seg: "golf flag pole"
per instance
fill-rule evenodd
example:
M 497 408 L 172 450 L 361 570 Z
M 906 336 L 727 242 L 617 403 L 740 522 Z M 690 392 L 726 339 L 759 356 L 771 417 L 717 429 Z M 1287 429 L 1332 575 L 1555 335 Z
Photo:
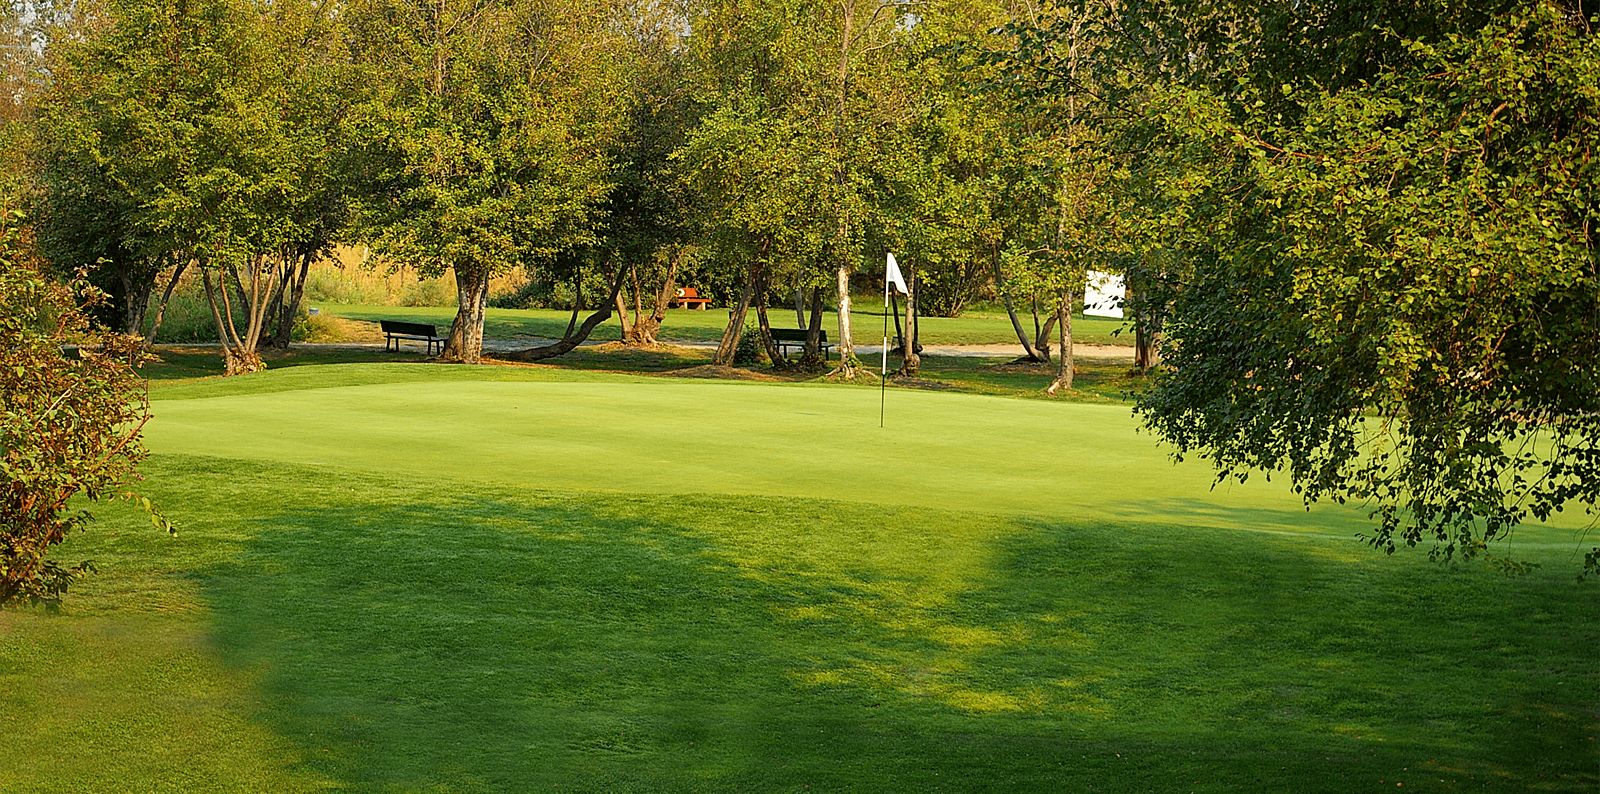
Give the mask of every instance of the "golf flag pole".
M 880 376 L 880 428 L 884 426 L 884 417 L 886 397 L 887 355 L 888 346 L 887 328 L 890 305 L 889 296 L 891 287 L 897 289 L 900 293 L 910 295 L 893 253 L 889 252 L 887 256 L 883 308 L 883 342 L 881 355 Z

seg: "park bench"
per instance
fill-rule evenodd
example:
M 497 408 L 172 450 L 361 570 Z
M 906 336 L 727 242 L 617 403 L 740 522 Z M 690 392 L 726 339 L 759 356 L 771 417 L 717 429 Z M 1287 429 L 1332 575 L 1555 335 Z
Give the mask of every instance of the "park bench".
M 669 301 L 669 307 L 676 303 L 679 307 L 706 310 L 709 304 L 709 299 L 700 296 L 695 288 L 677 288 L 675 297 Z
M 808 332 L 804 329 L 786 329 L 772 328 L 771 332 L 774 342 L 778 345 L 780 354 L 787 356 L 790 347 L 804 349 Z M 819 331 L 819 345 L 826 361 L 833 345 L 827 342 L 826 331 Z
M 380 324 L 386 339 L 386 351 L 400 352 L 400 339 L 412 339 L 426 342 L 429 355 L 434 355 L 442 352 L 446 338 L 438 336 L 434 325 L 388 320 L 381 320 Z

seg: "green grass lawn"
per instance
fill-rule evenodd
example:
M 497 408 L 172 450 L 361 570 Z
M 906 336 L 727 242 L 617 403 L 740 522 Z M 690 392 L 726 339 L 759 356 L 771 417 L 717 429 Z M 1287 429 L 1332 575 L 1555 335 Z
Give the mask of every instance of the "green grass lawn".
M 909 390 L 892 391 L 882 430 L 876 390 L 822 385 L 734 383 L 538 368 L 349 363 L 171 383 L 155 390 L 148 487 L 182 528 L 170 539 L 121 506 L 61 550 L 62 559 L 96 558 L 102 571 L 75 590 L 63 615 L 0 611 L 0 791 L 722 792 L 1079 791 L 1592 791 L 1596 788 L 1597 592 L 1576 582 L 1575 524 L 1524 530 L 1514 553 L 1542 566 L 1526 577 L 1433 566 L 1417 553 L 1385 558 L 1351 539 L 1362 521 L 1359 509 L 1303 509 L 1278 482 L 1211 489 L 1203 467 L 1171 464 L 1121 407 Z
M 919 337 L 923 345 L 984 344 L 1018 344 L 1008 317 L 1002 312 L 969 312 L 958 318 L 925 317 L 919 321 Z M 489 308 L 486 313 L 485 336 L 491 338 L 508 339 L 520 337 L 560 338 L 570 321 L 570 312 L 555 310 L 517 310 Z M 390 319 L 429 323 L 448 328 L 457 311 L 450 307 L 415 307 L 318 303 L 314 306 L 336 317 L 373 322 Z M 678 309 L 669 310 L 660 335 L 664 341 L 719 341 L 729 318 L 726 309 L 696 310 Z M 1131 329 L 1116 333 L 1125 326 L 1122 320 L 1077 316 L 1073 321 L 1075 338 L 1079 343 L 1132 345 Z M 857 344 L 875 344 L 882 340 L 883 312 L 880 306 L 854 306 L 851 312 L 853 335 Z M 614 316 L 596 328 L 590 338 L 599 342 L 620 340 L 620 321 Z M 796 327 L 792 309 L 769 309 L 769 316 L 774 327 Z M 825 313 L 823 326 L 832 340 L 836 335 L 837 314 Z M 1023 318 L 1026 329 L 1032 334 L 1032 317 Z

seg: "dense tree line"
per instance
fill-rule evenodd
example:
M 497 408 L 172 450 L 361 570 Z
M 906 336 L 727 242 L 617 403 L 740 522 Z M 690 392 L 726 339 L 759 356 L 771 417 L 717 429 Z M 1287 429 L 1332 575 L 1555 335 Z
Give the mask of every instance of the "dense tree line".
M 955 315 L 981 290 L 997 291 L 1010 303 L 1071 305 L 1067 280 L 1040 274 L 1063 233 L 1063 178 L 1049 148 L 1063 127 L 1051 111 L 987 88 L 996 69 L 978 53 L 1009 45 L 994 30 L 1040 9 L 998 2 L 658 0 L 444 2 L 189 0 L 106 0 L 68 6 L 10 5 L 9 28 L 32 35 L 32 45 L 6 50 L 29 140 L 9 168 L 15 197 L 32 204 L 39 249 L 63 274 L 83 270 L 115 299 L 115 326 L 153 338 L 174 284 L 188 272 L 204 281 L 230 373 L 260 368 L 259 346 L 286 345 L 308 266 L 338 243 L 359 243 L 423 276 L 453 275 L 459 307 L 444 358 L 477 361 L 490 278 L 521 268 L 542 284 L 588 285 L 592 314 L 557 345 L 513 355 L 535 359 L 568 351 L 598 323 L 620 312 L 628 342 L 653 343 L 674 285 L 691 279 L 734 310 L 719 360 L 726 362 L 751 310 L 771 348 L 767 308 L 794 301 L 798 322 L 813 332 L 807 364 L 817 366 L 822 308 L 837 308 L 843 376 L 854 376 L 849 302 L 889 249 L 912 269 L 922 309 Z M 1045 344 L 1023 338 L 1036 359 Z

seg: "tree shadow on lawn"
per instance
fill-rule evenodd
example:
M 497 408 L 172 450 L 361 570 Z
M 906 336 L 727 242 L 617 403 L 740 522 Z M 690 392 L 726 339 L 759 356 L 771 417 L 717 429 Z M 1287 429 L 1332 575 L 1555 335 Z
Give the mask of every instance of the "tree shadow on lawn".
M 1355 545 L 1194 530 L 1060 524 L 774 499 L 540 494 L 507 490 L 467 498 L 438 492 L 279 515 L 261 524 L 241 555 L 203 578 L 230 661 L 266 669 L 263 720 L 304 747 L 308 764 L 357 790 L 560 791 L 1096 791 L 1370 790 L 1374 784 L 1441 789 L 1469 786 L 1586 790 L 1593 786 L 1594 659 L 1593 594 L 1560 577 L 1508 579 L 1381 558 Z

